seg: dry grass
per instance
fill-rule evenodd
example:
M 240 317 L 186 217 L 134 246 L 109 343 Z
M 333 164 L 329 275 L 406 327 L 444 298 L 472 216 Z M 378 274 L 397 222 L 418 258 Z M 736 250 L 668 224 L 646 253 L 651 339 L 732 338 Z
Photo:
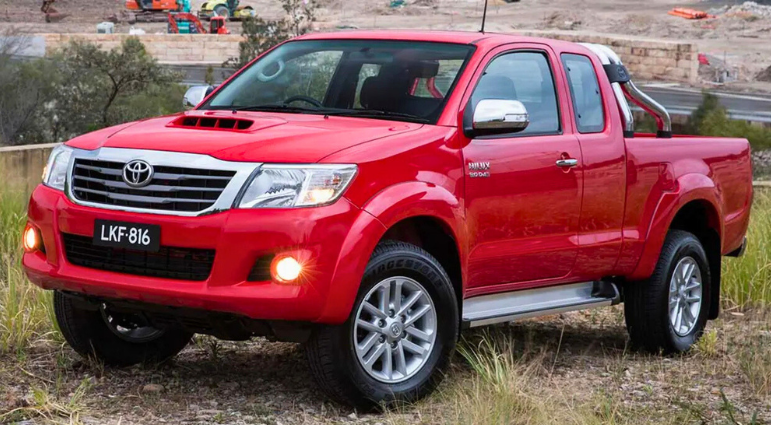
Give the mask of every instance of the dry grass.
M 722 299 L 727 305 L 743 308 L 760 305 L 771 305 L 771 191 L 756 189 L 755 197 L 748 235 L 749 244 L 744 256 L 737 259 L 727 259 L 723 261 Z
M 25 209 L 27 196 L 20 191 L 6 189 L 0 191 L 0 353 L 15 350 L 19 355 L 23 355 L 23 350 L 32 343 L 54 337 L 54 330 L 51 303 L 51 293 L 39 290 L 28 282 L 20 266 L 21 246 L 20 233 L 26 221 Z

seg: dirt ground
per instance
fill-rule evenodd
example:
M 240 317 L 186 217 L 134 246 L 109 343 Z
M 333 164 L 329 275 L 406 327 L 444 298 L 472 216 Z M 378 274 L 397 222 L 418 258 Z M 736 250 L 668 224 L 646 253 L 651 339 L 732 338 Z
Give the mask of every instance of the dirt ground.
M 725 60 L 730 68 L 738 72 L 739 84 L 754 83 L 757 75 L 771 65 L 771 15 L 737 13 L 720 15 L 717 19 L 691 21 L 669 15 L 665 12 L 675 7 L 689 7 L 704 10 L 742 3 L 738 0 L 650 0 L 643 2 L 636 0 L 523 0 L 509 4 L 502 0 L 490 0 L 487 30 L 505 32 L 514 29 L 553 29 L 631 35 L 653 38 L 694 41 L 698 44 L 700 51 Z M 317 25 L 319 30 L 330 30 L 338 28 L 408 28 L 474 30 L 478 29 L 484 0 L 406 0 L 406 7 L 389 8 L 390 0 L 317 0 L 320 6 Z M 71 14 L 63 22 L 46 24 L 39 10 L 39 0 L 0 0 L 0 30 L 12 26 L 20 31 L 31 32 L 72 32 L 95 31 L 95 25 L 113 15 L 119 15 L 124 8 L 124 0 L 57 0 L 55 6 L 60 12 Z M 263 17 L 276 18 L 283 15 L 279 0 L 242 0 L 241 5 L 252 5 Z M 165 32 L 165 24 L 135 24 L 149 33 Z M 118 24 L 117 31 L 128 32 L 130 24 Z M 204 0 L 192 0 L 193 10 L 197 10 Z M 757 87 L 771 89 L 771 81 Z M 234 30 L 238 31 L 238 23 L 230 23 Z M 761 0 L 757 3 L 771 4 L 769 0 Z
M 500 394 L 480 393 L 473 380 L 474 373 L 461 356 L 456 356 L 451 372 L 435 395 L 416 405 L 383 414 L 362 414 L 328 402 L 312 382 L 300 346 L 256 340 L 244 343 L 224 343 L 201 337 L 170 364 L 155 367 L 139 366 L 126 369 L 112 369 L 84 363 L 69 348 L 56 341 L 41 342 L 26 352 L 0 358 L 0 423 L 16 421 L 117 424 L 151 423 L 304 424 L 327 423 L 497 423 L 467 416 L 492 399 L 496 408 L 502 408 Z M 767 312 L 728 313 L 708 327 L 706 343 L 688 355 L 672 357 L 653 356 L 629 350 L 621 308 L 574 313 L 465 333 L 465 344 L 475 348 L 484 337 L 501 349 L 496 355 L 518 357 L 517 369 L 528 382 L 512 394 L 520 404 L 542 402 L 556 421 L 567 411 L 587 411 L 589 416 L 570 419 L 570 423 L 668 424 L 762 424 L 771 421 L 771 358 L 751 357 L 765 353 L 755 350 L 771 343 L 771 323 Z M 535 423 L 530 411 L 524 408 L 515 423 Z

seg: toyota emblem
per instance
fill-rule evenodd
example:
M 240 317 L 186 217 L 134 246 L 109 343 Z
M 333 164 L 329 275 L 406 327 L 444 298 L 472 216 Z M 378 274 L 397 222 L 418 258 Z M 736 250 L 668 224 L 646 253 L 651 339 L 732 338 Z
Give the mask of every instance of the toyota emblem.
M 128 186 L 136 188 L 144 187 L 150 183 L 153 177 L 154 171 L 152 166 L 148 163 L 142 160 L 132 160 L 125 165 L 123 169 L 123 179 Z

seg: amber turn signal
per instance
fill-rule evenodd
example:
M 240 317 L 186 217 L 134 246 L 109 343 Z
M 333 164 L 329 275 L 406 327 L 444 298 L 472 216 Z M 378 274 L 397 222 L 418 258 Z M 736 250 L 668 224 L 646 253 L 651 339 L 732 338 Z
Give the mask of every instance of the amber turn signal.
M 29 224 L 27 224 L 23 233 L 23 244 L 25 252 L 32 252 L 40 249 L 40 237 L 39 233 L 36 228 Z

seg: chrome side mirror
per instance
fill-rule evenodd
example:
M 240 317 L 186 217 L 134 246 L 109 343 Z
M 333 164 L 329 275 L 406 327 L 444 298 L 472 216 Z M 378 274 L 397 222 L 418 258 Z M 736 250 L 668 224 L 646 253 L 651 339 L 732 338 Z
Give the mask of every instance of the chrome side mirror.
M 186 109 L 191 109 L 195 107 L 200 104 L 213 89 L 213 87 L 208 85 L 203 86 L 193 86 L 188 89 L 185 94 L 183 100 L 183 107 Z
M 529 118 L 527 110 L 522 102 L 514 100 L 492 99 L 485 99 L 478 102 L 474 110 L 472 124 L 473 130 L 481 135 L 513 133 L 526 129 L 529 124 Z

